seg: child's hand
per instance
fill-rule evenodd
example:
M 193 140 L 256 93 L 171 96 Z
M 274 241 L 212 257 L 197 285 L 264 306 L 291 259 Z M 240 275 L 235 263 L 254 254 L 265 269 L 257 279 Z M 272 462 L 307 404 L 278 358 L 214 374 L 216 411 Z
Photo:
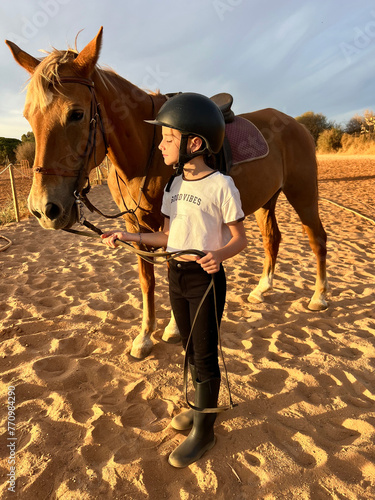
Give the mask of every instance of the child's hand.
M 120 239 L 124 241 L 127 241 L 127 237 L 128 233 L 119 231 L 108 231 L 110 232 L 103 233 L 101 236 L 103 243 L 107 246 L 111 248 L 115 248 L 118 247 L 118 243 L 117 245 L 115 240 Z
M 204 257 L 200 258 L 197 257 L 197 263 L 201 265 L 202 269 L 208 273 L 209 274 L 213 274 L 219 271 L 220 267 L 221 261 L 217 252 L 213 251 L 212 252 L 208 252 Z

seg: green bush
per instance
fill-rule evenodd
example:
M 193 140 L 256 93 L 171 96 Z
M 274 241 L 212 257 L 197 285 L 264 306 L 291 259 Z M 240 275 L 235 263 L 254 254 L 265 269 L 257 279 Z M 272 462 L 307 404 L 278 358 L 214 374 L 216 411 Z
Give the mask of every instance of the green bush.
M 332 123 L 328 122 L 327 118 L 321 113 L 316 113 L 309 111 L 295 118 L 298 122 L 304 125 L 309 131 L 313 137 L 316 145 L 319 135 L 325 130 L 330 129 L 333 125 Z
M 35 155 L 35 142 L 27 141 L 29 142 L 23 142 L 17 146 L 16 151 L 16 158 L 18 163 L 20 163 L 24 160 L 28 160 L 29 166 L 33 166 Z
M 336 152 L 342 148 L 342 142 L 343 133 L 341 129 L 337 128 L 333 128 L 323 131 L 319 136 L 317 142 L 317 148 L 319 153 L 327 153 Z

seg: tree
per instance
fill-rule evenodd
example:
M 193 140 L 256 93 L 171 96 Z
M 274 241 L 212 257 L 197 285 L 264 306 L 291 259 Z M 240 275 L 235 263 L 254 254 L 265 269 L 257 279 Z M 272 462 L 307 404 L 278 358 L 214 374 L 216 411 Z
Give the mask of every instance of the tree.
M 35 137 L 33 132 L 29 131 L 27 133 L 22 135 L 21 137 L 21 141 L 24 143 L 25 142 L 34 142 L 35 144 Z
M 344 132 L 351 135 L 354 134 L 359 134 L 361 131 L 362 127 L 365 122 L 364 118 L 358 115 L 356 115 L 350 119 L 346 124 Z
M 354 134 L 359 135 L 360 133 L 365 134 L 374 134 L 375 116 L 374 112 L 371 110 L 365 110 L 363 117 L 357 114 L 350 119 L 347 123 L 344 130 L 345 133 L 352 135 Z
M 316 144 L 320 134 L 325 130 L 329 129 L 333 127 L 333 123 L 328 122 L 327 118 L 323 114 L 319 113 L 315 113 L 310 110 L 302 115 L 295 118 L 297 121 L 305 126 L 309 131 L 313 137 Z
M 5 164 L 7 161 L 14 162 L 16 161 L 16 158 L 15 151 L 18 145 L 21 144 L 21 141 L 17 139 L 0 137 L 0 164 Z
M 364 117 L 361 128 L 361 133 L 364 134 L 369 134 L 373 135 L 375 132 L 375 117 L 373 112 L 369 110 L 365 110 Z

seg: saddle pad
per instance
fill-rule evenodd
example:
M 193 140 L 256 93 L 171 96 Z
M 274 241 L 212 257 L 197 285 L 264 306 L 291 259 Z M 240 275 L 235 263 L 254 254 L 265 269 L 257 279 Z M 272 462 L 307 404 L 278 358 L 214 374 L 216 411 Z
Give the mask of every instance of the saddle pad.
M 269 149 L 267 142 L 259 130 L 253 123 L 246 119 L 238 116 L 236 116 L 232 122 L 226 124 L 226 135 L 231 146 L 232 160 L 233 165 L 243 162 L 262 158 L 268 155 Z

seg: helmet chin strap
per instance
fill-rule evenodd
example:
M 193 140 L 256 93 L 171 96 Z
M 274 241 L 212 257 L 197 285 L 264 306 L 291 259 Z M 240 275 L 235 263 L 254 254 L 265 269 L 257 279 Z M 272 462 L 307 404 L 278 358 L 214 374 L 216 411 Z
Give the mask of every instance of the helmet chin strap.
M 190 160 L 190 155 L 188 155 L 187 151 L 187 147 L 189 135 L 183 134 L 182 133 L 181 138 L 179 153 L 179 160 L 177 164 L 175 166 L 175 176 L 181 175 L 183 172 L 184 165 Z
M 190 153 L 187 152 L 187 148 L 189 136 L 188 134 L 182 134 L 181 139 L 179 153 L 179 160 L 175 167 L 176 170 L 175 175 L 177 176 L 182 174 L 184 166 L 187 163 L 192 159 L 196 157 L 209 152 L 204 142 L 203 143 L 201 148 L 197 151 Z
M 196 157 L 209 152 L 205 144 L 203 148 L 200 148 L 197 152 L 189 153 L 187 152 L 187 148 L 189 136 L 188 134 L 182 134 L 181 139 L 179 153 L 179 159 L 178 163 L 174 166 L 175 172 L 171 177 L 166 187 L 166 191 L 169 192 L 174 178 L 182 174 L 185 164 L 189 162 L 192 159 Z

